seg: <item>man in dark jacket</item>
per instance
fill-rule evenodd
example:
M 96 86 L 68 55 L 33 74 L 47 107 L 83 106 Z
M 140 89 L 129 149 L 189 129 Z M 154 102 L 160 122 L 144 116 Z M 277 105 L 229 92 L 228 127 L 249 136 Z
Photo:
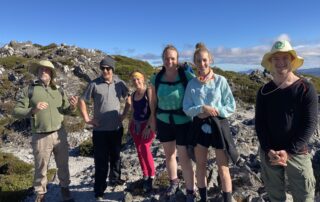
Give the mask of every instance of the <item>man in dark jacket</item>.
M 318 100 L 316 91 L 313 85 L 305 79 L 297 77 L 293 72 L 303 64 L 303 58 L 299 57 L 288 41 L 276 41 L 269 53 L 265 53 L 261 65 L 273 74 L 273 80 L 266 84 L 258 91 L 256 107 L 256 130 L 261 147 L 260 152 L 261 159 L 262 177 L 268 194 L 271 201 L 286 201 L 285 186 L 285 175 L 287 175 L 292 195 L 294 201 L 314 201 L 315 181 L 312 168 L 311 157 L 308 150 L 308 141 L 313 134 L 317 126 Z

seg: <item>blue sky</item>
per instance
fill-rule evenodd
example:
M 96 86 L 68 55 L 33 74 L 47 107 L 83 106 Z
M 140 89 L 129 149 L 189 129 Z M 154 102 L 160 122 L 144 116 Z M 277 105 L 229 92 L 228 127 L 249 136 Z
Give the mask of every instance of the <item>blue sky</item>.
M 311 68 L 320 67 L 320 1 L 316 0 L 295 1 L 291 0 L 206 0 L 183 0 L 163 0 L 159 1 L 149 0 L 116 0 L 110 1 L 86 0 L 2 0 L 0 5 L 0 46 L 4 45 L 11 40 L 22 41 L 31 41 L 39 44 L 46 45 L 52 42 L 78 46 L 82 48 L 90 48 L 99 49 L 109 54 L 119 54 L 147 61 L 154 65 L 161 65 L 161 52 L 165 45 L 169 43 L 175 45 L 180 52 L 180 61 L 191 60 L 196 42 L 204 42 L 214 55 L 215 64 L 223 69 L 234 70 L 242 70 L 260 67 L 260 62 L 264 53 L 270 50 L 272 43 L 279 38 L 290 40 L 298 53 L 305 58 L 304 68 Z

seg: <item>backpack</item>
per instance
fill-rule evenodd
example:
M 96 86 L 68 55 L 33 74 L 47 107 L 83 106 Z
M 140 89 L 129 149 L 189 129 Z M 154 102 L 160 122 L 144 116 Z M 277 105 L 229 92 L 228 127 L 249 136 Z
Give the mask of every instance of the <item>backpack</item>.
M 180 83 L 182 83 L 184 87 L 185 90 L 188 83 L 188 80 L 186 76 L 185 71 L 189 71 L 189 72 L 193 73 L 192 67 L 189 63 L 185 62 L 186 63 L 178 64 L 178 72 L 180 80 L 173 82 L 161 81 L 161 79 L 165 72 L 165 67 L 162 67 L 162 68 L 155 78 L 155 90 L 156 96 L 160 84 L 172 85 L 176 85 Z M 173 114 L 177 115 L 181 115 L 185 116 L 185 113 L 184 113 L 182 108 L 177 109 L 173 110 L 164 110 L 157 107 L 156 109 L 156 113 L 168 113 L 169 115 L 169 119 L 170 125 L 172 125 L 173 127 L 174 123 Z

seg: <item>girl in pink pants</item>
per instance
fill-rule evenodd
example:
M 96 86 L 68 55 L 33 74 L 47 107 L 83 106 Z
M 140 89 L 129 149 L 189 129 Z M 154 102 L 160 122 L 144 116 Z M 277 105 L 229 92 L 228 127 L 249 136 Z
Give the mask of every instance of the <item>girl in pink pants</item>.
M 133 111 L 133 115 L 129 125 L 129 131 L 134 141 L 136 148 L 140 164 L 143 174 L 144 181 L 143 185 L 143 189 L 145 193 L 152 191 L 152 184 L 155 174 L 155 170 L 153 157 L 150 148 L 153 140 L 155 136 L 155 127 L 154 112 L 153 97 L 151 89 L 147 88 L 145 82 L 145 78 L 143 74 L 139 71 L 135 71 L 131 73 L 131 80 L 133 84 L 136 89 L 134 93 L 133 92 L 130 99 L 128 99 L 132 107 Z

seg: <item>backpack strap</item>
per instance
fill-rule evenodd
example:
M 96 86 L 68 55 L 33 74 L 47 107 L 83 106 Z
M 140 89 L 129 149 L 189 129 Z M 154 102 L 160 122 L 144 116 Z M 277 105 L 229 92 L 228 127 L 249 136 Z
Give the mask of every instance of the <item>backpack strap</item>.
M 184 89 L 186 89 L 188 82 L 188 80 L 185 73 L 185 69 L 183 67 L 179 67 L 178 69 L 178 73 L 180 78 L 180 83 L 181 81 L 184 87 Z
M 184 66 L 179 66 L 178 68 L 179 80 L 177 81 L 171 82 L 165 81 L 161 81 L 161 79 L 165 72 L 165 70 L 164 66 L 156 76 L 155 81 L 155 87 L 156 93 L 157 93 L 160 83 L 162 84 L 171 85 L 176 85 L 180 83 L 182 83 L 185 89 L 188 83 L 188 80 L 186 76 L 185 71 L 183 67 Z
M 163 67 L 161 71 L 156 75 L 155 81 L 155 85 L 156 95 L 157 95 L 158 88 L 160 83 L 162 84 L 171 85 L 176 85 L 180 83 L 182 83 L 185 89 L 188 83 L 188 80 L 185 73 L 183 66 L 179 65 L 178 68 L 179 80 L 174 82 L 161 81 L 161 79 L 165 72 L 165 68 Z M 172 110 L 168 110 L 160 109 L 158 106 L 156 109 L 156 113 L 165 113 L 169 114 L 169 119 L 170 125 L 174 126 L 174 122 L 173 115 L 180 115 L 185 116 L 185 114 L 182 108 Z
M 161 82 L 161 79 L 165 72 L 165 67 L 161 67 L 163 68 L 158 73 L 156 76 L 155 81 L 155 88 L 156 94 L 157 94 L 160 82 Z
M 34 84 L 30 84 L 28 87 L 28 96 L 29 100 L 32 98 L 35 84 L 33 83 Z
M 35 87 L 37 83 L 33 83 L 29 85 L 28 88 L 28 96 L 29 100 L 32 98 L 34 90 L 34 85 Z M 63 99 L 64 95 L 64 92 L 62 88 L 61 87 L 57 87 L 57 88 L 60 93 Z

